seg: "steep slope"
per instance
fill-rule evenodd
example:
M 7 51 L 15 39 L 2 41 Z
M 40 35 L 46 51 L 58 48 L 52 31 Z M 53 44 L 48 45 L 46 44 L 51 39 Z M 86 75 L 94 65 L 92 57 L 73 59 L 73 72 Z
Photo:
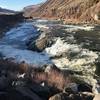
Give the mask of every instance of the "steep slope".
M 57 18 L 63 19 L 68 22 L 68 21 L 71 22 L 71 21 L 74 22 L 81 22 L 79 21 L 83 22 L 87 21 L 88 22 L 98 21 L 100 16 L 100 0 L 48 0 L 36 10 L 34 14 L 33 12 L 30 16 L 46 18 L 55 18 L 59 19 Z
M 25 18 L 26 17 L 31 17 L 31 14 L 35 12 L 42 4 L 41 2 L 41 4 L 33 5 L 31 5 L 26 7 L 25 6 L 23 10 Z

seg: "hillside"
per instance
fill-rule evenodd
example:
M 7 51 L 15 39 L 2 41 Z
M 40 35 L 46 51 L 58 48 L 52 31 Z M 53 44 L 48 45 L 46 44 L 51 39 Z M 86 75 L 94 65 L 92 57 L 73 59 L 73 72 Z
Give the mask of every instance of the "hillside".
M 38 8 L 35 12 L 30 14 L 30 16 L 35 17 L 47 18 L 51 18 L 62 19 L 66 21 L 64 22 L 92 22 L 96 21 L 94 22 L 99 22 L 100 18 L 100 0 L 48 0 Z
M 38 4 L 36 5 L 31 5 L 26 7 L 25 6 L 23 10 L 25 18 L 26 17 L 31 17 L 31 13 L 32 15 L 40 6 L 41 5 L 43 4 Z
M 14 14 L 15 12 L 16 11 L 5 9 L 0 7 L 0 14 Z

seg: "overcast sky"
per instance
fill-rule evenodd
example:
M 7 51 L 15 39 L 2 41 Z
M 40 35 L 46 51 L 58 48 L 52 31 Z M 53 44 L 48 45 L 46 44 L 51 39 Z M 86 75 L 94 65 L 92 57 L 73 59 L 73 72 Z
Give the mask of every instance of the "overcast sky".
M 30 5 L 37 4 L 45 1 L 47 0 L 0 0 L 0 7 L 1 7 L 14 10 L 22 10 L 23 8 L 24 7 Z

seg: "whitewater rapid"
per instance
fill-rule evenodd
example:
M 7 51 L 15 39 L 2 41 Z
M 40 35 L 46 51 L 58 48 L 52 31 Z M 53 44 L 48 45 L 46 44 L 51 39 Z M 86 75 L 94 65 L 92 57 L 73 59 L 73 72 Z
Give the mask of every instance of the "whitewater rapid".
M 9 31 L 5 33 L 3 38 L 0 39 L 0 53 L 4 59 L 9 59 L 9 58 L 15 61 L 20 63 L 20 62 L 24 61 L 29 64 L 42 65 L 50 63 L 53 63 L 57 65 L 58 67 L 63 68 L 66 66 L 81 66 L 85 65 L 90 66 L 90 63 L 94 63 L 95 61 L 98 57 L 97 53 L 89 50 L 87 49 L 83 49 L 80 45 L 76 44 L 68 43 L 63 41 L 60 37 L 58 38 L 56 38 L 55 44 L 54 44 L 50 47 L 45 49 L 44 51 L 40 53 L 29 50 L 28 51 L 26 44 L 28 40 L 32 37 L 35 37 L 40 34 L 39 33 L 38 31 L 42 29 L 40 28 L 48 29 L 54 25 L 59 25 L 64 27 L 65 31 L 72 32 L 72 34 L 66 38 L 66 40 L 71 41 L 75 41 L 74 36 L 73 38 L 73 33 L 77 30 L 83 30 L 88 31 L 93 30 L 94 27 L 93 26 L 89 26 L 67 25 L 63 25 L 56 23 L 53 24 L 53 22 L 51 23 L 47 20 L 36 20 L 38 21 L 30 22 L 26 22 L 20 23 L 17 27 L 13 28 Z M 58 59 L 50 59 L 51 57 L 63 55 L 65 52 L 66 56 L 63 57 Z M 68 58 L 71 53 L 74 54 L 76 54 L 75 58 L 73 59 L 70 57 L 71 60 L 68 59 Z

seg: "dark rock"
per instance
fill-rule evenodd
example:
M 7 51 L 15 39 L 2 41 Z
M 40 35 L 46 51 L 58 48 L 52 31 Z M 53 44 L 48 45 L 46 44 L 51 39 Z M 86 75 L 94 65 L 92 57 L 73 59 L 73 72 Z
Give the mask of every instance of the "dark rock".
M 15 89 L 11 89 L 6 92 L 2 94 L 0 94 L 0 100 L 35 100 L 31 98 L 25 95 L 24 95 L 18 91 L 15 90 Z M 34 95 L 34 94 L 33 93 L 33 95 Z
M 42 52 L 40 51 L 42 51 L 47 47 L 48 43 L 49 40 L 47 36 L 45 36 L 43 38 L 42 34 L 44 35 L 44 34 L 43 32 L 40 36 L 39 38 L 34 41 L 33 39 L 33 41 L 29 46 L 29 48 L 33 50 L 34 51 Z
M 92 92 L 92 86 L 85 83 L 83 84 L 79 84 L 78 87 L 78 91 L 81 92 Z
M 48 100 L 93 100 L 93 95 L 81 94 L 83 93 L 73 94 L 64 93 L 60 93 L 58 94 L 57 94 L 49 98 L 51 99 Z
M 64 92 L 67 93 L 67 92 L 70 93 L 77 93 L 78 91 L 78 84 L 74 83 L 71 83 L 67 85 L 68 86 L 64 88 Z
M 37 94 L 42 98 L 44 99 L 48 99 L 49 95 L 50 97 L 51 92 L 49 86 L 48 86 L 44 83 L 38 84 L 34 83 L 32 84 L 28 84 L 28 88 L 32 91 Z
M 9 87 L 10 83 L 10 80 L 4 76 L 1 76 L 0 79 L 0 90 L 4 90 L 8 88 L 6 87 Z
M 20 94 L 21 92 L 21 96 L 22 95 L 25 97 L 27 97 L 31 99 L 32 100 L 42 100 L 40 97 L 33 92 L 28 88 L 26 87 L 22 87 L 18 86 L 17 88 L 16 86 L 16 92 L 17 90 Z

